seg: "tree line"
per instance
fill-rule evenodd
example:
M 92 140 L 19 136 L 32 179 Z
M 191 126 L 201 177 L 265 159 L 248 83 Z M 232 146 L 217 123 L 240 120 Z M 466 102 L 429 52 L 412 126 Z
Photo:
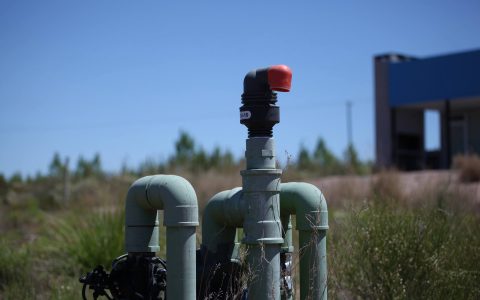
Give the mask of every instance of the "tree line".
M 157 161 L 153 159 L 147 159 L 134 169 L 124 164 L 121 168 L 120 173 L 141 176 L 148 174 L 188 171 L 196 173 L 210 170 L 223 171 L 237 170 L 244 162 L 244 158 L 236 159 L 231 151 L 222 149 L 217 146 L 211 151 L 206 150 L 194 140 L 193 136 L 182 130 L 174 144 L 175 150 L 174 154 L 164 161 Z M 319 137 L 314 148 L 310 150 L 301 144 L 297 157 L 287 162 L 288 168 L 315 176 L 350 174 L 364 174 L 370 171 L 371 163 L 361 161 L 353 144 L 347 147 L 342 158 L 337 157 L 328 147 L 324 139 Z M 73 180 L 79 180 L 93 177 L 100 178 L 111 175 L 103 169 L 101 157 L 97 152 L 92 158 L 79 157 L 74 168 L 69 167 L 69 157 L 63 157 L 55 152 L 49 166 L 47 174 L 38 173 L 34 176 L 23 177 L 21 173 L 14 173 L 9 179 L 0 173 L 0 189 L 10 183 L 40 181 L 50 178 L 63 178 L 67 176 Z
M 343 155 L 343 159 L 336 156 L 328 147 L 324 139 L 320 137 L 317 141 L 316 145 L 313 150 L 309 151 L 306 147 L 302 145 L 298 153 L 298 158 L 295 163 L 295 167 L 299 170 L 314 173 L 321 176 L 328 175 L 362 174 L 368 174 L 371 170 L 372 162 L 365 162 L 360 160 L 357 151 L 353 145 L 354 144 L 349 144 Z

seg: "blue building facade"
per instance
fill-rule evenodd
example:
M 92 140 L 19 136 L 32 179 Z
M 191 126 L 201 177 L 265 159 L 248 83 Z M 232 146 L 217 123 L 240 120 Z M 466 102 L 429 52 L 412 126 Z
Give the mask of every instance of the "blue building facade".
M 423 58 L 419 58 L 398 54 L 389 54 L 374 56 L 375 89 L 376 157 L 377 167 L 395 167 L 406 170 L 412 170 L 428 168 L 449 168 L 455 155 L 471 153 L 480 153 L 480 50 Z M 440 134 L 440 147 L 432 151 L 425 150 L 425 129 L 424 120 L 425 110 L 433 110 L 438 112 L 440 116 L 439 130 Z

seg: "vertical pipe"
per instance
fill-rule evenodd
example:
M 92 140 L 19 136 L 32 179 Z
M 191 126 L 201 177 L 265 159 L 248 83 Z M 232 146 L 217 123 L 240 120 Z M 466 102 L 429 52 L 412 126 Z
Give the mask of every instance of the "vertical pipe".
M 280 299 L 280 274 L 279 270 L 280 264 L 280 253 L 277 246 L 270 244 L 259 244 L 255 245 L 249 245 L 248 250 L 247 259 L 249 276 L 248 289 L 248 299 Z
M 126 213 L 125 220 L 125 239 L 126 251 L 133 256 L 138 255 L 153 256 L 159 249 L 158 210 L 164 210 L 164 224 L 167 228 L 167 259 L 170 266 L 167 275 L 168 285 L 167 294 L 169 299 L 182 300 L 196 300 L 196 241 L 195 228 L 198 224 L 198 207 L 195 191 L 188 181 L 178 176 L 168 175 L 145 176 L 134 182 L 128 191 L 125 209 Z
M 246 147 L 247 170 L 242 170 L 243 197 L 247 208 L 244 223 L 244 236 L 243 243 L 247 245 L 247 258 L 248 268 L 251 273 L 248 285 L 248 297 L 253 300 L 268 299 L 280 299 L 280 252 L 283 241 L 280 217 L 280 179 L 281 171 L 275 168 L 274 138 L 264 137 L 254 137 L 247 139 Z
M 327 282 L 326 247 L 326 230 L 311 231 L 299 230 L 300 258 L 300 299 L 318 299 L 327 300 Z
M 292 277 L 293 277 L 292 271 L 293 263 L 292 258 L 292 254 L 294 250 L 292 236 L 292 232 L 291 215 L 282 215 L 281 218 L 282 225 L 284 242 L 281 248 L 281 253 L 280 257 L 281 265 L 281 300 L 293 300 L 294 289 Z
M 285 219 L 287 215 L 296 214 L 296 228 L 299 232 L 300 270 L 300 299 L 327 299 L 327 277 L 326 254 L 326 232 L 328 229 L 328 213 L 326 200 L 320 190 L 313 185 L 306 183 L 290 182 L 281 185 L 281 210 L 282 218 Z
M 284 215 L 286 216 L 281 216 L 282 229 L 282 233 L 284 240 L 284 242 L 282 246 L 282 252 L 289 253 L 293 252 L 294 249 L 293 244 L 292 233 L 292 229 L 291 216 L 289 215 Z
M 170 247 L 167 247 L 167 262 L 169 266 L 167 274 L 167 299 L 196 299 L 196 249 L 195 227 L 167 227 L 167 243 Z

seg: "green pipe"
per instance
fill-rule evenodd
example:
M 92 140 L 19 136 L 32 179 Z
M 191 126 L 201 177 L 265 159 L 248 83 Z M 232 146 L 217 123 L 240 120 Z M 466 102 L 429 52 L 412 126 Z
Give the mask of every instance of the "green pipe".
M 235 188 L 235 189 L 223 191 L 215 195 L 207 202 L 202 219 L 202 246 L 204 246 L 212 253 L 217 253 L 218 245 L 232 247 L 232 251 L 235 244 L 236 227 L 243 227 L 243 218 L 245 210 L 245 206 L 241 196 L 241 188 Z
M 282 277 L 285 281 L 281 283 L 281 300 L 293 300 L 294 290 L 294 286 L 292 278 L 293 277 L 292 270 L 293 265 L 292 257 L 294 249 L 293 245 L 292 230 L 291 215 L 286 215 L 281 216 L 282 227 L 282 231 L 284 242 L 281 248 L 281 253 L 280 260 L 281 258 Z M 280 195 L 281 198 L 281 192 Z
M 196 242 L 195 227 L 167 227 L 166 233 L 167 239 L 167 263 L 169 267 L 167 270 L 167 299 L 196 299 Z
M 320 230 L 316 232 L 301 230 L 299 232 L 299 248 L 301 249 L 300 258 L 300 299 L 327 299 L 327 274 L 326 251 L 326 230 Z
M 126 251 L 130 253 L 150 253 L 159 251 L 159 236 L 158 210 L 164 210 L 164 224 L 167 228 L 167 260 L 170 267 L 167 274 L 168 287 L 166 296 L 171 299 L 190 300 L 196 299 L 196 265 L 195 261 L 196 241 L 195 228 L 198 224 L 198 206 L 195 191 L 189 182 L 182 177 L 171 175 L 155 175 L 144 177 L 134 182 L 128 192 L 126 202 L 125 241 Z
M 304 183 L 290 182 L 281 185 L 281 213 L 283 218 L 292 214 L 296 214 L 296 228 L 300 233 L 299 237 L 300 261 L 300 299 L 327 299 L 327 276 L 326 253 L 326 232 L 328 228 L 328 213 L 326 201 L 320 190 L 312 184 Z
M 327 299 L 327 276 L 326 253 L 326 231 L 328 227 L 328 214 L 326 201 L 320 190 L 313 185 L 306 183 L 289 182 L 280 184 L 280 211 L 284 235 L 284 243 L 280 249 L 284 252 L 293 252 L 293 243 L 291 237 L 291 225 L 289 221 L 291 215 L 296 215 L 296 229 L 300 231 L 300 245 L 298 249 L 302 249 L 300 261 L 300 289 L 301 299 Z M 206 246 L 213 251 L 221 244 L 233 244 L 235 239 L 235 228 L 240 227 L 247 210 L 243 192 L 239 187 L 235 189 L 222 192 L 213 197 L 206 206 L 204 214 L 215 216 L 208 219 L 204 217 L 202 224 L 202 246 Z M 223 234 L 229 232 L 228 236 Z
M 280 252 L 283 242 L 280 215 L 280 180 L 281 170 L 276 169 L 275 150 L 273 138 L 265 137 L 249 137 L 246 142 L 246 170 L 241 171 L 243 192 L 243 198 L 247 207 L 243 222 L 244 234 L 243 243 L 247 245 L 247 261 L 250 279 L 247 283 L 248 289 L 248 298 L 253 300 L 264 299 L 280 299 Z
M 293 244 L 292 233 L 292 229 L 291 216 L 289 215 L 284 215 L 282 216 L 281 217 L 282 226 L 282 230 L 284 241 L 284 242 L 281 249 L 283 254 L 284 253 L 292 253 L 294 249 Z M 281 190 L 283 183 L 282 185 L 281 183 L 280 188 Z M 282 194 L 280 191 L 280 199 Z M 281 207 L 280 210 L 282 210 Z

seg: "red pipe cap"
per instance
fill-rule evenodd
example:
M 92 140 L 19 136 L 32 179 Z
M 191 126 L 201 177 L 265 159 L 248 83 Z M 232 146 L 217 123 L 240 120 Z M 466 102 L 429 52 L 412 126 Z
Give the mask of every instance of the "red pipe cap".
M 289 92 L 291 88 L 292 70 L 288 66 L 284 65 L 276 65 L 268 68 L 268 82 L 271 90 L 275 91 L 284 92 Z

